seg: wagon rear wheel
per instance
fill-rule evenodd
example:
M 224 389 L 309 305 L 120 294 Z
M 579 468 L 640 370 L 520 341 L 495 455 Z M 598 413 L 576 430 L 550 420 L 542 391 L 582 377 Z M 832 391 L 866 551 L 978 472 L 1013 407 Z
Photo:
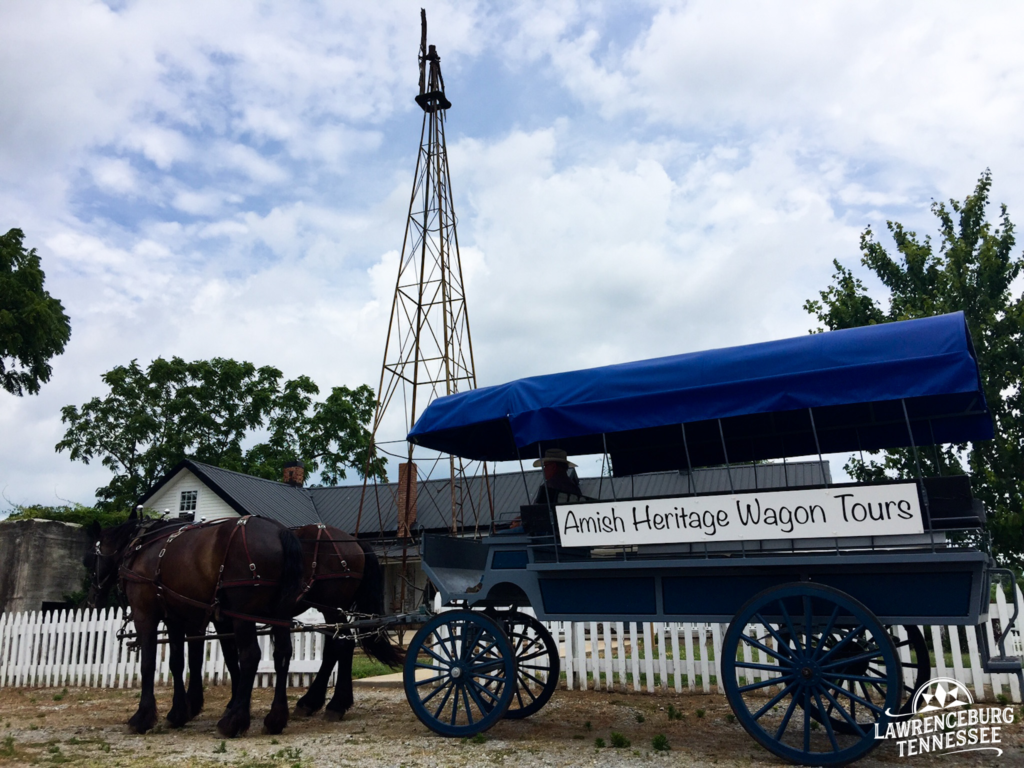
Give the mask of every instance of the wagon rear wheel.
M 749 601 L 734 617 L 723 643 L 722 675 L 727 697 L 741 725 L 763 746 L 780 757 L 803 765 L 839 765 L 858 759 L 875 747 L 874 725 L 884 732 L 890 712 L 898 712 L 903 690 L 901 665 L 887 630 L 863 604 L 838 590 L 820 584 L 796 583 L 766 590 Z M 878 672 L 877 676 L 857 672 L 864 663 Z M 833 727 L 836 719 L 843 721 L 844 728 Z
M 514 612 L 501 615 L 501 621 L 515 654 L 517 667 L 515 692 L 505 716 L 509 719 L 523 719 L 539 711 L 548 701 L 558 685 L 560 672 L 560 661 L 557 643 L 544 625 L 534 617 L 523 613 Z
M 498 623 L 482 613 L 467 611 L 452 611 L 436 615 L 417 633 L 408 649 L 403 674 L 404 689 L 411 708 L 424 725 L 443 736 L 468 737 L 486 730 L 503 717 L 514 694 L 516 677 L 515 655 L 505 633 Z

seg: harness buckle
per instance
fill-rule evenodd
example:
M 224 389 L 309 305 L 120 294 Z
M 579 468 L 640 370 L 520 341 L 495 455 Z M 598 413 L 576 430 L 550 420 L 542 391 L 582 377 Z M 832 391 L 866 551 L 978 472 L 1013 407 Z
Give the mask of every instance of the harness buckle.
M 161 549 L 161 550 L 158 555 L 158 559 L 163 557 L 166 551 L 166 549 Z
M 250 563 L 249 565 L 250 571 L 255 572 L 256 568 L 256 567 L 255 563 Z

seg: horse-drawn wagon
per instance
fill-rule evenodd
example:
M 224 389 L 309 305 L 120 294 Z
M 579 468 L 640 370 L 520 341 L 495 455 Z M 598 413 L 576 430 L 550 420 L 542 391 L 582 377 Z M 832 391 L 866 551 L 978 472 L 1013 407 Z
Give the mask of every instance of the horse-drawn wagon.
M 431 403 L 408 437 L 415 444 L 475 461 L 541 461 L 553 450 L 568 456 L 603 454 L 611 461 L 606 495 L 564 501 L 557 487 L 518 511 L 522 526 L 481 540 L 427 535 L 422 544 L 423 567 L 450 609 L 429 619 L 408 647 L 403 685 L 420 721 L 444 736 L 467 736 L 483 731 L 503 717 L 526 717 L 542 708 L 559 682 L 559 649 L 541 621 L 728 622 L 719 664 L 726 695 L 740 723 L 763 746 L 785 759 L 812 766 L 857 760 L 876 745 L 876 735 L 930 676 L 929 648 L 917 625 L 977 625 L 986 619 L 992 580 L 1013 575 L 995 566 L 984 537 L 985 512 L 964 475 L 941 474 L 943 462 L 925 454 L 926 447 L 991 439 L 993 430 L 968 329 L 962 313 L 521 380 L 442 398 Z M 718 466 L 730 473 L 740 465 L 776 461 L 797 457 L 893 448 L 908 448 L 914 478 L 865 483 L 830 483 L 798 488 L 789 485 L 655 498 L 631 498 L 622 478 L 639 473 Z M 980 638 L 987 670 L 1020 674 L 1020 664 L 1002 649 L 1009 625 L 997 639 L 997 654 Z M 894 642 L 899 625 L 901 642 L 910 645 L 913 674 L 905 675 Z M 921 466 L 936 466 L 936 476 L 925 477 Z

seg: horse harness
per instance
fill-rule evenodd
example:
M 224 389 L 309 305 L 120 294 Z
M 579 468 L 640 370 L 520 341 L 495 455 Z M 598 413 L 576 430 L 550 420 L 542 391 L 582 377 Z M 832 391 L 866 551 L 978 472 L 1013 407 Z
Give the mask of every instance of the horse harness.
M 218 579 L 213 591 L 212 601 L 208 603 L 184 596 L 165 585 L 161 579 L 162 561 L 170 545 L 185 532 L 226 523 L 224 519 L 189 524 L 176 529 L 149 530 L 155 521 L 144 522 L 139 528 L 135 536 L 125 549 L 125 555 L 118 571 L 119 581 L 154 585 L 160 605 L 165 609 L 168 598 L 205 611 L 207 622 L 212 615 L 218 618 L 225 616 L 237 619 L 281 626 L 290 626 L 292 622 L 248 615 L 221 608 L 219 595 L 222 589 L 240 587 L 276 586 L 277 580 L 262 579 L 250 554 L 247 540 L 246 525 L 251 516 L 242 516 L 232 528 L 218 572 Z M 251 576 L 247 579 L 224 579 L 224 572 L 231 546 L 235 538 L 239 533 Z M 157 556 L 157 565 L 153 578 L 142 575 L 131 569 L 135 559 L 142 550 L 162 541 L 163 546 Z
M 322 606 L 308 600 L 305 596 L 313 587 L 316 582 L 337 579 L 362 579 L 362 573 L 356 573 L 352 571 L 346 559 L 342 557 L 338 547 L 338 540 L 331 538 L 325 538 L 327 526 L 321 523 L 317 525 L 317 535 L 314 545 L 311 567 L 311 576 L 303 588 L 300 599 L 310 606 L 320 609 L 326 608 L 331 610 L 332 606 Z M 318 566 L 320 559 L 320 548 L 322 542 L 331 544 L 342 570 L 339 572 L 317 573 Z

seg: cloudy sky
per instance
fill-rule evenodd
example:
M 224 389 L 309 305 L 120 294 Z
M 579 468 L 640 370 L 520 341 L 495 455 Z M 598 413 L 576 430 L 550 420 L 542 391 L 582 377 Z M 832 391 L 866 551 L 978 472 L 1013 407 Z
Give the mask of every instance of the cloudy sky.
M 1024 11 L 1018 3 L 870 2 L 439 2 L 426 7 L 453 108 L 448 113 L 449 152 L 479 383 L 802 334 L 815 324 L 800 306 L 830 281 L 832 258 L 855 265 L 859 231 L 895 218 L 924 233 L 933 231 L 930 202 L 967 195 L 986 166 L 995 174 L 993 197 L 1024 220 Z M 71 341 L 39 397 L 0 396 L 0 489 L 12 503 L 90 502 L 108 473 L 53 452 L 63 432 L 58 409 L 102 394 L 101 373 L 133 359 L 234 357 L 312 377 L 322 388 L 377 382 L 422 115 L 415 103 L 420 3 L 4 0 L 0 13 L 0 228 L 21 227 L 42 258 L 49 291 L 63 302 L 74 326 Z

